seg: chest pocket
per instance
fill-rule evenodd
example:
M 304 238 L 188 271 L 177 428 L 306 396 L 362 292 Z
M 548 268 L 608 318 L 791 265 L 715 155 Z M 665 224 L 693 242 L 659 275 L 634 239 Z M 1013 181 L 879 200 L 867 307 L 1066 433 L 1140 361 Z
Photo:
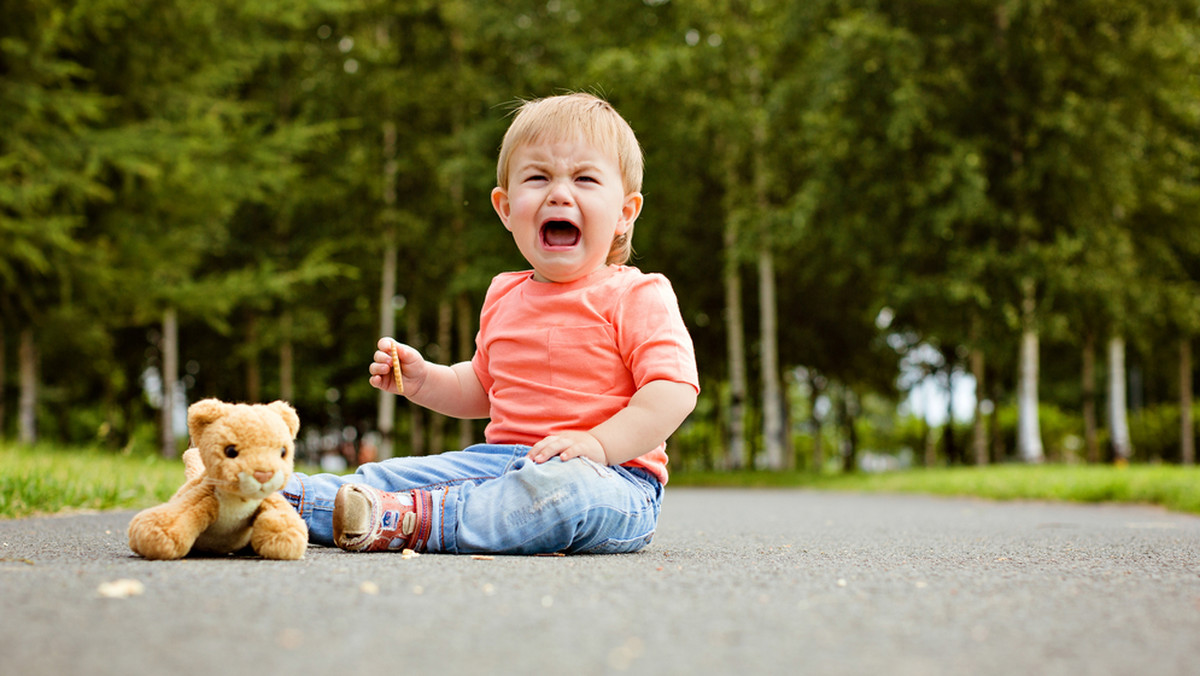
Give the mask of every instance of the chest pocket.
M 608 324 L 576 327 L 560 327 L 551 329 L 549 337 L 549 349 L 551 385 L 558 388 L 591 394 L 604 394 L 612 392 L 623 385 L 631 382 L 631 376 L 625 366 L 617 347 L 615 332 Z

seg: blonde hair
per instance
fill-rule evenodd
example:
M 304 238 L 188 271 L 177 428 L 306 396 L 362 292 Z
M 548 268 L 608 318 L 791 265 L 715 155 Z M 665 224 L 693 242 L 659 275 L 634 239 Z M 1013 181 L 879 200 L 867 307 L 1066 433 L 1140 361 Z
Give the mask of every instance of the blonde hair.
M 626 194 L 640 192 L 643 178 L 643 154 L 632 128 L 607 101 L 586 93 L 573 93 L 522 102 L 516 110 L 515 116 L 503 139 L 497 163 L 497 186 L 508 191 L 510 158 L 516 148 L 529 143 L 560 141 L 573 138 L 577 135 L 603 152 L 616 156 Z M 632 254 L 632 226 L 626 232 L 614 238 L 606 263 L 619 265 L 628 262 Z

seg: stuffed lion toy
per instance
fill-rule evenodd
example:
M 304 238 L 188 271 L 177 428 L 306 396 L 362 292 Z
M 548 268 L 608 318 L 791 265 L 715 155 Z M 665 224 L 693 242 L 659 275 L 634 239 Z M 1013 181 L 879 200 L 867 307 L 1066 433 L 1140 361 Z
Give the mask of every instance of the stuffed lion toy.
M 278 492 L 293 472 L 294 442 L 300 423 L 294 408 L 279 400 L 269 404 L 231 404 L 207 398 L 188 407 L 188 425 L 193 447 L 184 454 L 186 482 L 167 503 L 138 512 L 129 525 L 129 544 L 133 552 L 147 559 L 164 560 L 180 559 L 192 552 L 227 554 L 244 550 L 248 545 L 263 558 L 291 560 L 302 559 L 309 539 L 305 522 Z

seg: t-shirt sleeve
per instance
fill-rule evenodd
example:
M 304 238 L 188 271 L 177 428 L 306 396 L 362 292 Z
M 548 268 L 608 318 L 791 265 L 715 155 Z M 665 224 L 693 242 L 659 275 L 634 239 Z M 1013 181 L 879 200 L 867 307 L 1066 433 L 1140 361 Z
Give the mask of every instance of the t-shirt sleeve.
M 650 274 L 633 284 L 617 306 L 614 322 L 617 332 L 618 346 L 638 388 L 656 379 L 689 384 L 699 392 L 699 380 L 693 343 L 682 317 L 677 298 L 667 278 L 657 274 Z

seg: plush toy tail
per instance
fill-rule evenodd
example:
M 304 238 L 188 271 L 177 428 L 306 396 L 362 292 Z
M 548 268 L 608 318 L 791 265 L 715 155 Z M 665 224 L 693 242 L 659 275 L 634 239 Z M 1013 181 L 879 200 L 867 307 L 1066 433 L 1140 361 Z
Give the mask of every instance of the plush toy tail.
M 205 467 L 198 448 L 189 448 L 184 453 L 182 457 L 185 465 L 185 479 L 190 481 L 202 475 L 205 471 Z

